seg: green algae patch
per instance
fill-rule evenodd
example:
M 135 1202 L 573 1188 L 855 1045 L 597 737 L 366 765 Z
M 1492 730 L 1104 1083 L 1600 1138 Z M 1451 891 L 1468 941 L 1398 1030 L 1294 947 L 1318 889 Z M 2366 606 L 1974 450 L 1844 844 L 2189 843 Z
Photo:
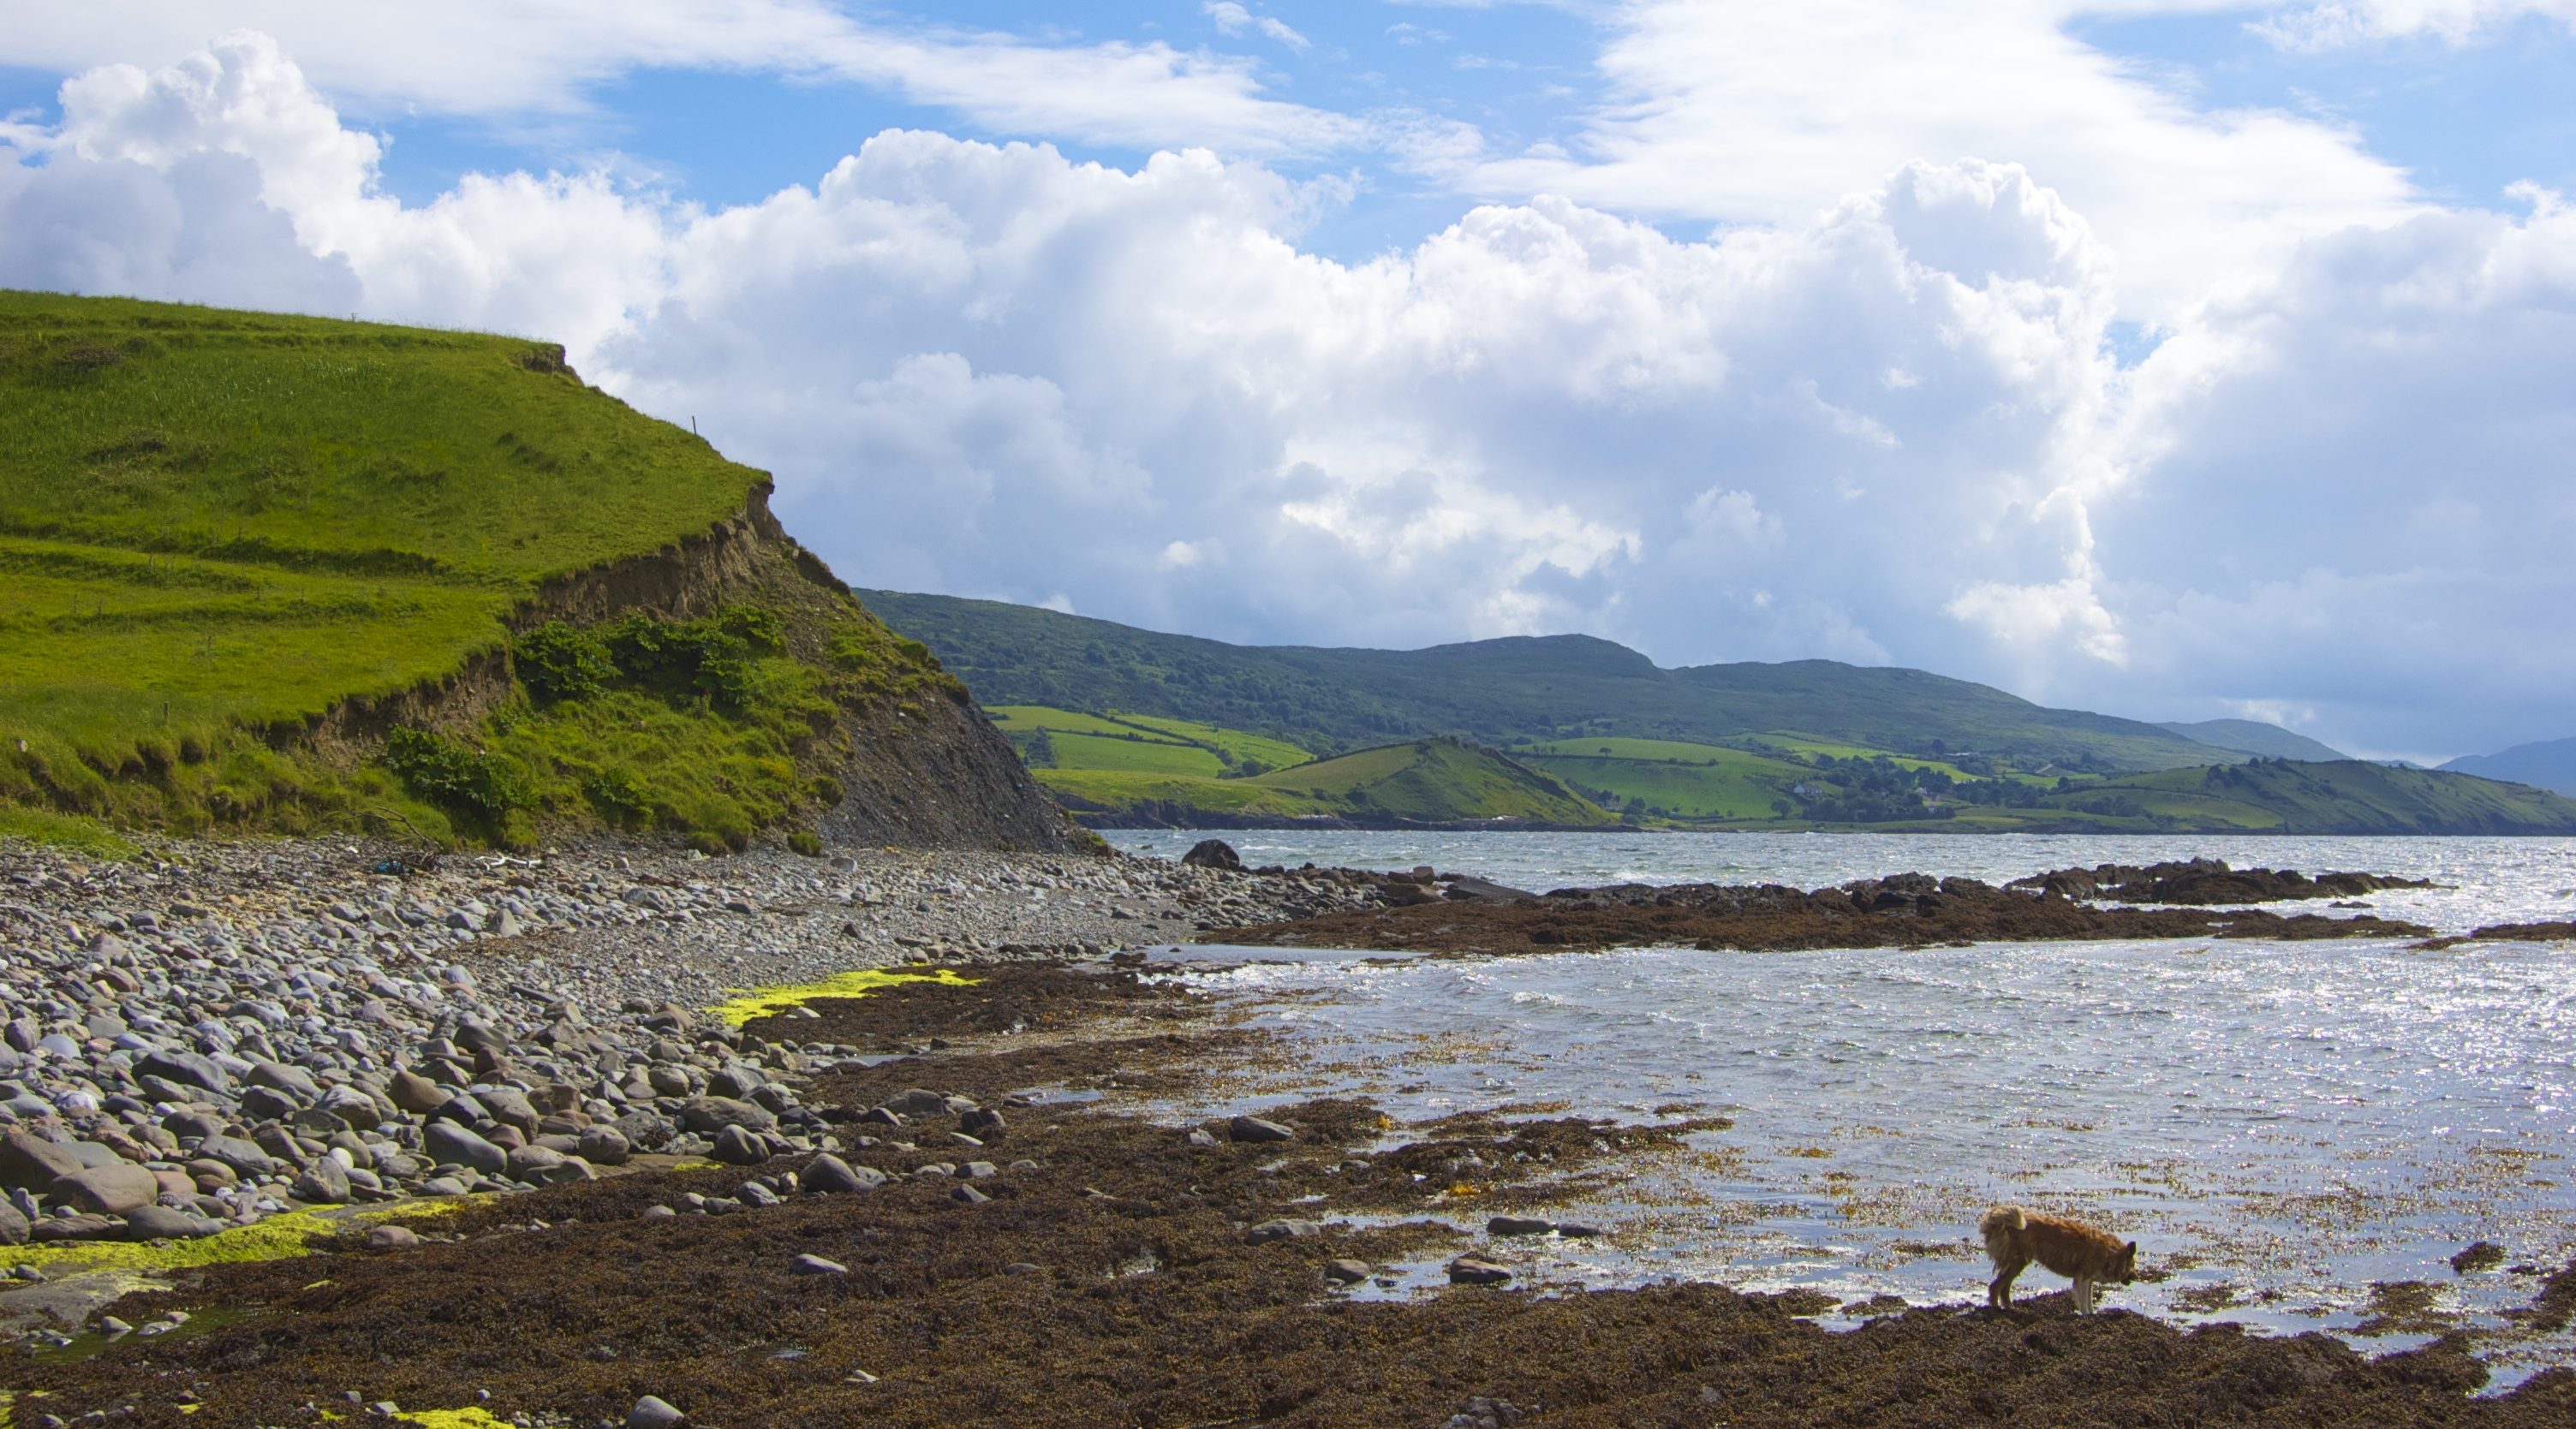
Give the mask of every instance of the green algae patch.
M 150 1274 L 213 1265 L 278 1260 L 311 1253 L 313 1242 L 354 1226 L 450 1214 L 465 1197 L 329 1216 L 317 1209 L 298 1209 L 201 1238 L 152 1242 L 90 1241 L 34 1245 L 0 1246 L 0 1270 L 28 1264 L 46 1272 L 49 1280 L 68 1274 L 113 1270 Z
M 394 1416 L 397 1421 L 427 1426 L 431 1429 L 495 1429 L 511 1429 L 512 1421 L 497 1417 L 481 1407 L 469 1406 L 455 1409 L 439 1409 L 401 1412 Z
M 872 969 L 843 972 L 811 984 L 774 986 L 735 991 L 735 995 L 709 1011 L 730 1026 L 739 1026 L 815 1000 L 863 997 L 889 986 L 926 982 L 952 986 L 972 986 L 977 980 L 963 977 L 951 969 L 943 968 L 925 972 L 912 972 Z

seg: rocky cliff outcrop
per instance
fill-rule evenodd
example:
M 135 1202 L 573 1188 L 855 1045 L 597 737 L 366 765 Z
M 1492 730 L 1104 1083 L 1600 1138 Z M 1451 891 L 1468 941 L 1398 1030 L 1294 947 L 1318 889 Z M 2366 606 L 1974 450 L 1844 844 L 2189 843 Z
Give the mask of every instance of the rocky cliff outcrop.
M 639 612 L 679 622 L 743 603 L 764 606 L 783 616 L 790 653 L 819 667 L 834 659 L 833 640 L 856 628 L 903 666 L 907 679 L 845 699 L 835 728 L 799 755 L 799 763 L 838 784 L 844 796 L 819 822 L 826 840 L 906 847 L 1070 851 L 1094 843 L 1036 783 L 960 682 L 943 674 L 925 648 L 894 636 L 820 560 L 787 533 L 768 508 L 769 485 L 754 489 L 743 511 L 700 534 L 658 550 L 550 580 L 511 617 L 513 630 L 526 631 L 554 620 L 589 627 Z M 451 677 L 385 697 L 344 701 L 319 718 L 274 737 L 356 757 L 403 724 L 466 733 L 515 694 L 508 654 L 498 649 L 477 655 Z

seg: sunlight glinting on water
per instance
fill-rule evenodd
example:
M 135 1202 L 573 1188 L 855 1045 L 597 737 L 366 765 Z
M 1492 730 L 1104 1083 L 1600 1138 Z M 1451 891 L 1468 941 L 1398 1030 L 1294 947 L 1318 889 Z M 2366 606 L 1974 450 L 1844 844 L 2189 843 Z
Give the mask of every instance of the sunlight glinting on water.
M 2440 1326 L 2372 1316 L 2374 1282 L 2429 1281 L 2442 1312 L 2492 1327 L 2537 1289 L 2529 1273 L 2454 1274 L 2447 1258 L 2475 1240 L 2501 1243 L 2513 1263 L 2553 1268 L 2575 1255 L 2576 947 L 2485 943 L 2429 953 L 2386 941 L 2269 943 L 2188 940 L 1769 954 L 1653 949 L 1473 960 L 1258 962 L 1193 978 L 1210 991 L 1261 995 L 1264 1022 L 1294 1037 L 1302 1055 L 1243 1089 L 1234 1106 L 1342 1092 L 1372 1095 L 1402 1122 L 1503 1105 L 1640 1121 L 1681 1108 L 1735 1122 L 1567 1207 L 1622 1228 L 1610 1241 L 1504 1244 L 1538 1282 L 1599 1286 L 1678 1276 L 1756 1287 L 1814 1286 L 1850 1302 L 1889 1292 L 1917 1302 L 1979 1299 L 1988 1272 L 1969 1232 L 1984 1206 L 2011 1200 L 2099 1219 L 2138 1239 L 2156 1280 L 2117 1290 L 2109 1303 L 2176 1318 L 2227 1318 L 2274 1330 L 2334 1329 L 2384 1351 Z M 1587 850 L 1584 835 L 1235 835 L 1248 861 L 1429 864 L 1544 888 L 1591 880 L 1588 868 L 1614 862 L 1657 882 L 1694 878 L 1817 885 L 1908 870 L 2003 879 L 2052 867 L 2209 854 L 2240 864 L 2434 875 L 2452 887 L 2371 896 L 2373 910 L 2453 930 L 2570 914 L 2576 840 L 2186 840 L 1759 837 L 1777 853 L 1767 864 L 1745 836 L 1607 836 L 1635 848 Z M 1192 836 L 1120 836 L 1176 854 Z M 2562 1336 L 2521 1353 L 2567 1363 Z M 2035 1271 L 2026 1292 L 2064 1284 Z

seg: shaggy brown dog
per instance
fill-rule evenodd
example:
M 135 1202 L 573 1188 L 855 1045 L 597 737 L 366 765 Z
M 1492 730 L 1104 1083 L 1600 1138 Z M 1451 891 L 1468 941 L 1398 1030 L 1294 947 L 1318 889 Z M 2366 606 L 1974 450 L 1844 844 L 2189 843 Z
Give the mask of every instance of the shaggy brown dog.
M 2107 1280 L 2125 1284 L 2135 1280 L 2137 1246 L 2135 1241 L 2123 1242 L 2100 1230 L 2067 1219 L 2031 1213 L 2015 1205 L 1990 1210 L 1978 1224 L 1990 1258 L 1999 1272 L 1989 1286 L 1989 1305 L 2009 1309 L 2012 1281 L 2033 1261 L 2073 1281 L 2073 1294 L 2079 1314 L 2094 1312 L 2096 1284 Z

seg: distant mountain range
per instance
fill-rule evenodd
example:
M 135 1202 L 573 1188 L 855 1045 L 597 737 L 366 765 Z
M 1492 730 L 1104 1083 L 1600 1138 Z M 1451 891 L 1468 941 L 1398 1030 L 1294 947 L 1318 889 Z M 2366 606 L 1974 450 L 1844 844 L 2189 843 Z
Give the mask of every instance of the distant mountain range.
M 2195 722 L 2164 722 L 2159 728 L 2213 747 L 2257 757 L 2315 761 L 2340 761 L 2352 757 L 2323 743 L 2270 723 L 2239 719 L 2218 719 Z
M 1042 783 L 1083 820 L 1099 827 L 1657 827 L 2067 832 L 2576 833 L 2576 802 L 2542 790 L 2465 775 L 2367 764 L 2275 726 L 2234 719 L 2164 726 L 2036 705 L 1989 687 L 1922 672 L 1811 661 L 1666 669 L 1612 642 L 1580 636 L 1501 639 L 1407 651 L 1234 646 L 1004 603 L 871 591 L 867 603 L 963 677 Z
M 1404 651 L 1300 647 L 1253 647 L 1154 632 L 1036 608 L 942 596 L 870 591 L 862 597 L 897 629 L 926 643 L 986 704 L 1145 712 L 1264 734 L 1326 754 L 1421 737 L 1456 736 L 1484 744 L 1601 734 L 1691 742 L 1776 730 L 1925 758 L 1965 754 L 2003 759 L 2029 772 L 2124 773 L 2242 760 L 2249 753 L 2140 721 L 2041 706 L 1986 686 L 1912 669 L 1855 666 L 1820 660 L 1659 668 L 1642 653 L 1588 636 L 1514 637 Z
M 2493 754 L 2464 756 L 2439 765 L 2442 770 L 2476 775 L 2485 778 L 2520 782 L 2576 797 L 2576 737 L 2518 745 Z

